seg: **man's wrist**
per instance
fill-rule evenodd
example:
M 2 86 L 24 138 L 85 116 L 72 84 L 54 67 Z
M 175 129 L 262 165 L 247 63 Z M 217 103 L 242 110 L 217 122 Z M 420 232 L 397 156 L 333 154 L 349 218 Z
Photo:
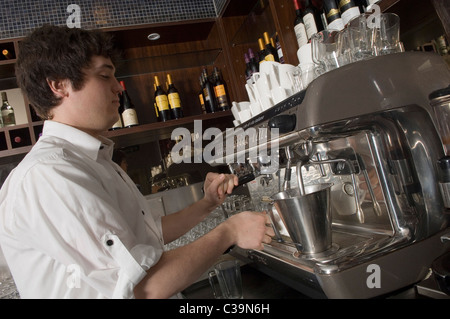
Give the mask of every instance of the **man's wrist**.
M 203 197 L 199 202 L 203 209 L 207 211 L 208 211 L 208 213 L 212 212 L 215 209 L 220 206 L 220 204 L 213 202 L 210 201 L 205 198 L 207 197 Z

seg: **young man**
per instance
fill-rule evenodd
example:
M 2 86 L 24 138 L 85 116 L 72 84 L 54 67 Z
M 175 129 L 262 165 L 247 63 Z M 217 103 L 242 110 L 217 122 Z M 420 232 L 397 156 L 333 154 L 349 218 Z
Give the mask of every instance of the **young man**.
M 42 136 L 30 152 L 6 180 L 0 192 L 0 243 L 22 298 L 168 298 L 174 296 L 192 283 L 212 265 L 218 257 L 232 245 L 250 249 L 262 249 L 264 242 L 268 243 L 274 234 L 264 213 L 244 212 L 232 217 L 198 240 L 185 246 L 164 253 L 163 245 L 181 236 L 203 219 L 223 201 L 237 183 L 237 176 L 208 173 L 204 185 L 205 195 L 203 199 L 181 211 L 158 220 L 153 220 L 147 202 L 124 171 L 112 161 L 113 143 L 100 135 L 117 121 L 118 95 L 122 89 L 114 75 L 115 69 L 113 62 L 115 55 L 111 40 L 105 33 L 63 27 L 45 26 L 38 29 L 21 42 L 20 53 L 16 66 L 17 81 L 38 114 L 45 119 Z

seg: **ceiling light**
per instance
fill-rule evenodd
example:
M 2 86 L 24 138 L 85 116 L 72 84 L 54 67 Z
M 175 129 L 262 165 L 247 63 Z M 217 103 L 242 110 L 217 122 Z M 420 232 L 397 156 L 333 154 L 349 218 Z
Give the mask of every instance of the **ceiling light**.
M 156 33 L 152 33 L 150 34 L 149 34 L 147 38 L 152 41 L 156 41 L 156 40 L 160 39 L 160 34 Z

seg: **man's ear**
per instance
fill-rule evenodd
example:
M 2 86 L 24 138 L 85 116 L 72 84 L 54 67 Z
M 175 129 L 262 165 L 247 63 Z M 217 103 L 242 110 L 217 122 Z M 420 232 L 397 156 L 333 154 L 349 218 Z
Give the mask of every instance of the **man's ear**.
M 55 95 L 61 98 L 68 97 L 69 93 L 69 82 L 66 78 L 66 80 L 54 80 L 47 78 L 47 82 L 50 88 Z

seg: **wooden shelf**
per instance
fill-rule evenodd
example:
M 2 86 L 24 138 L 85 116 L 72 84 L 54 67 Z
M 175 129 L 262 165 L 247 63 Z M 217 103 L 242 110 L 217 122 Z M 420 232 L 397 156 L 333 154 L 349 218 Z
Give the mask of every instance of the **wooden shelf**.
M 194 121 L 198 120 L 202 120 L 202 129 L 204 130 L 209 127 L 217 127 L 222 130 L 227 128 L 227 124 L 232 123 L 233 116 L 230 110 L 220 112 L 191 116 L 176 120 L 172 120 L 165 122 L 160 122 L 140 125 L 138 126 L 105 132 L 103 136 L 112 139 L 119 148 L 142 144 L 162 139 L 170 139 L 172 132 L 175 128 L 182 127 L 192 131 L 194 127 Z
M 189 52 L 167 55 L 125 60 L 120 61 L 116 63 L 117 70 L 116 75 L 117 78 L 123 78 L 149 74 L 154 74 L 160 72 L 170 72 L 170 71 L 202 66 L 213 65 L 218 57 L 222 53 L 222 49 L 214 49 L 201 51 Z

